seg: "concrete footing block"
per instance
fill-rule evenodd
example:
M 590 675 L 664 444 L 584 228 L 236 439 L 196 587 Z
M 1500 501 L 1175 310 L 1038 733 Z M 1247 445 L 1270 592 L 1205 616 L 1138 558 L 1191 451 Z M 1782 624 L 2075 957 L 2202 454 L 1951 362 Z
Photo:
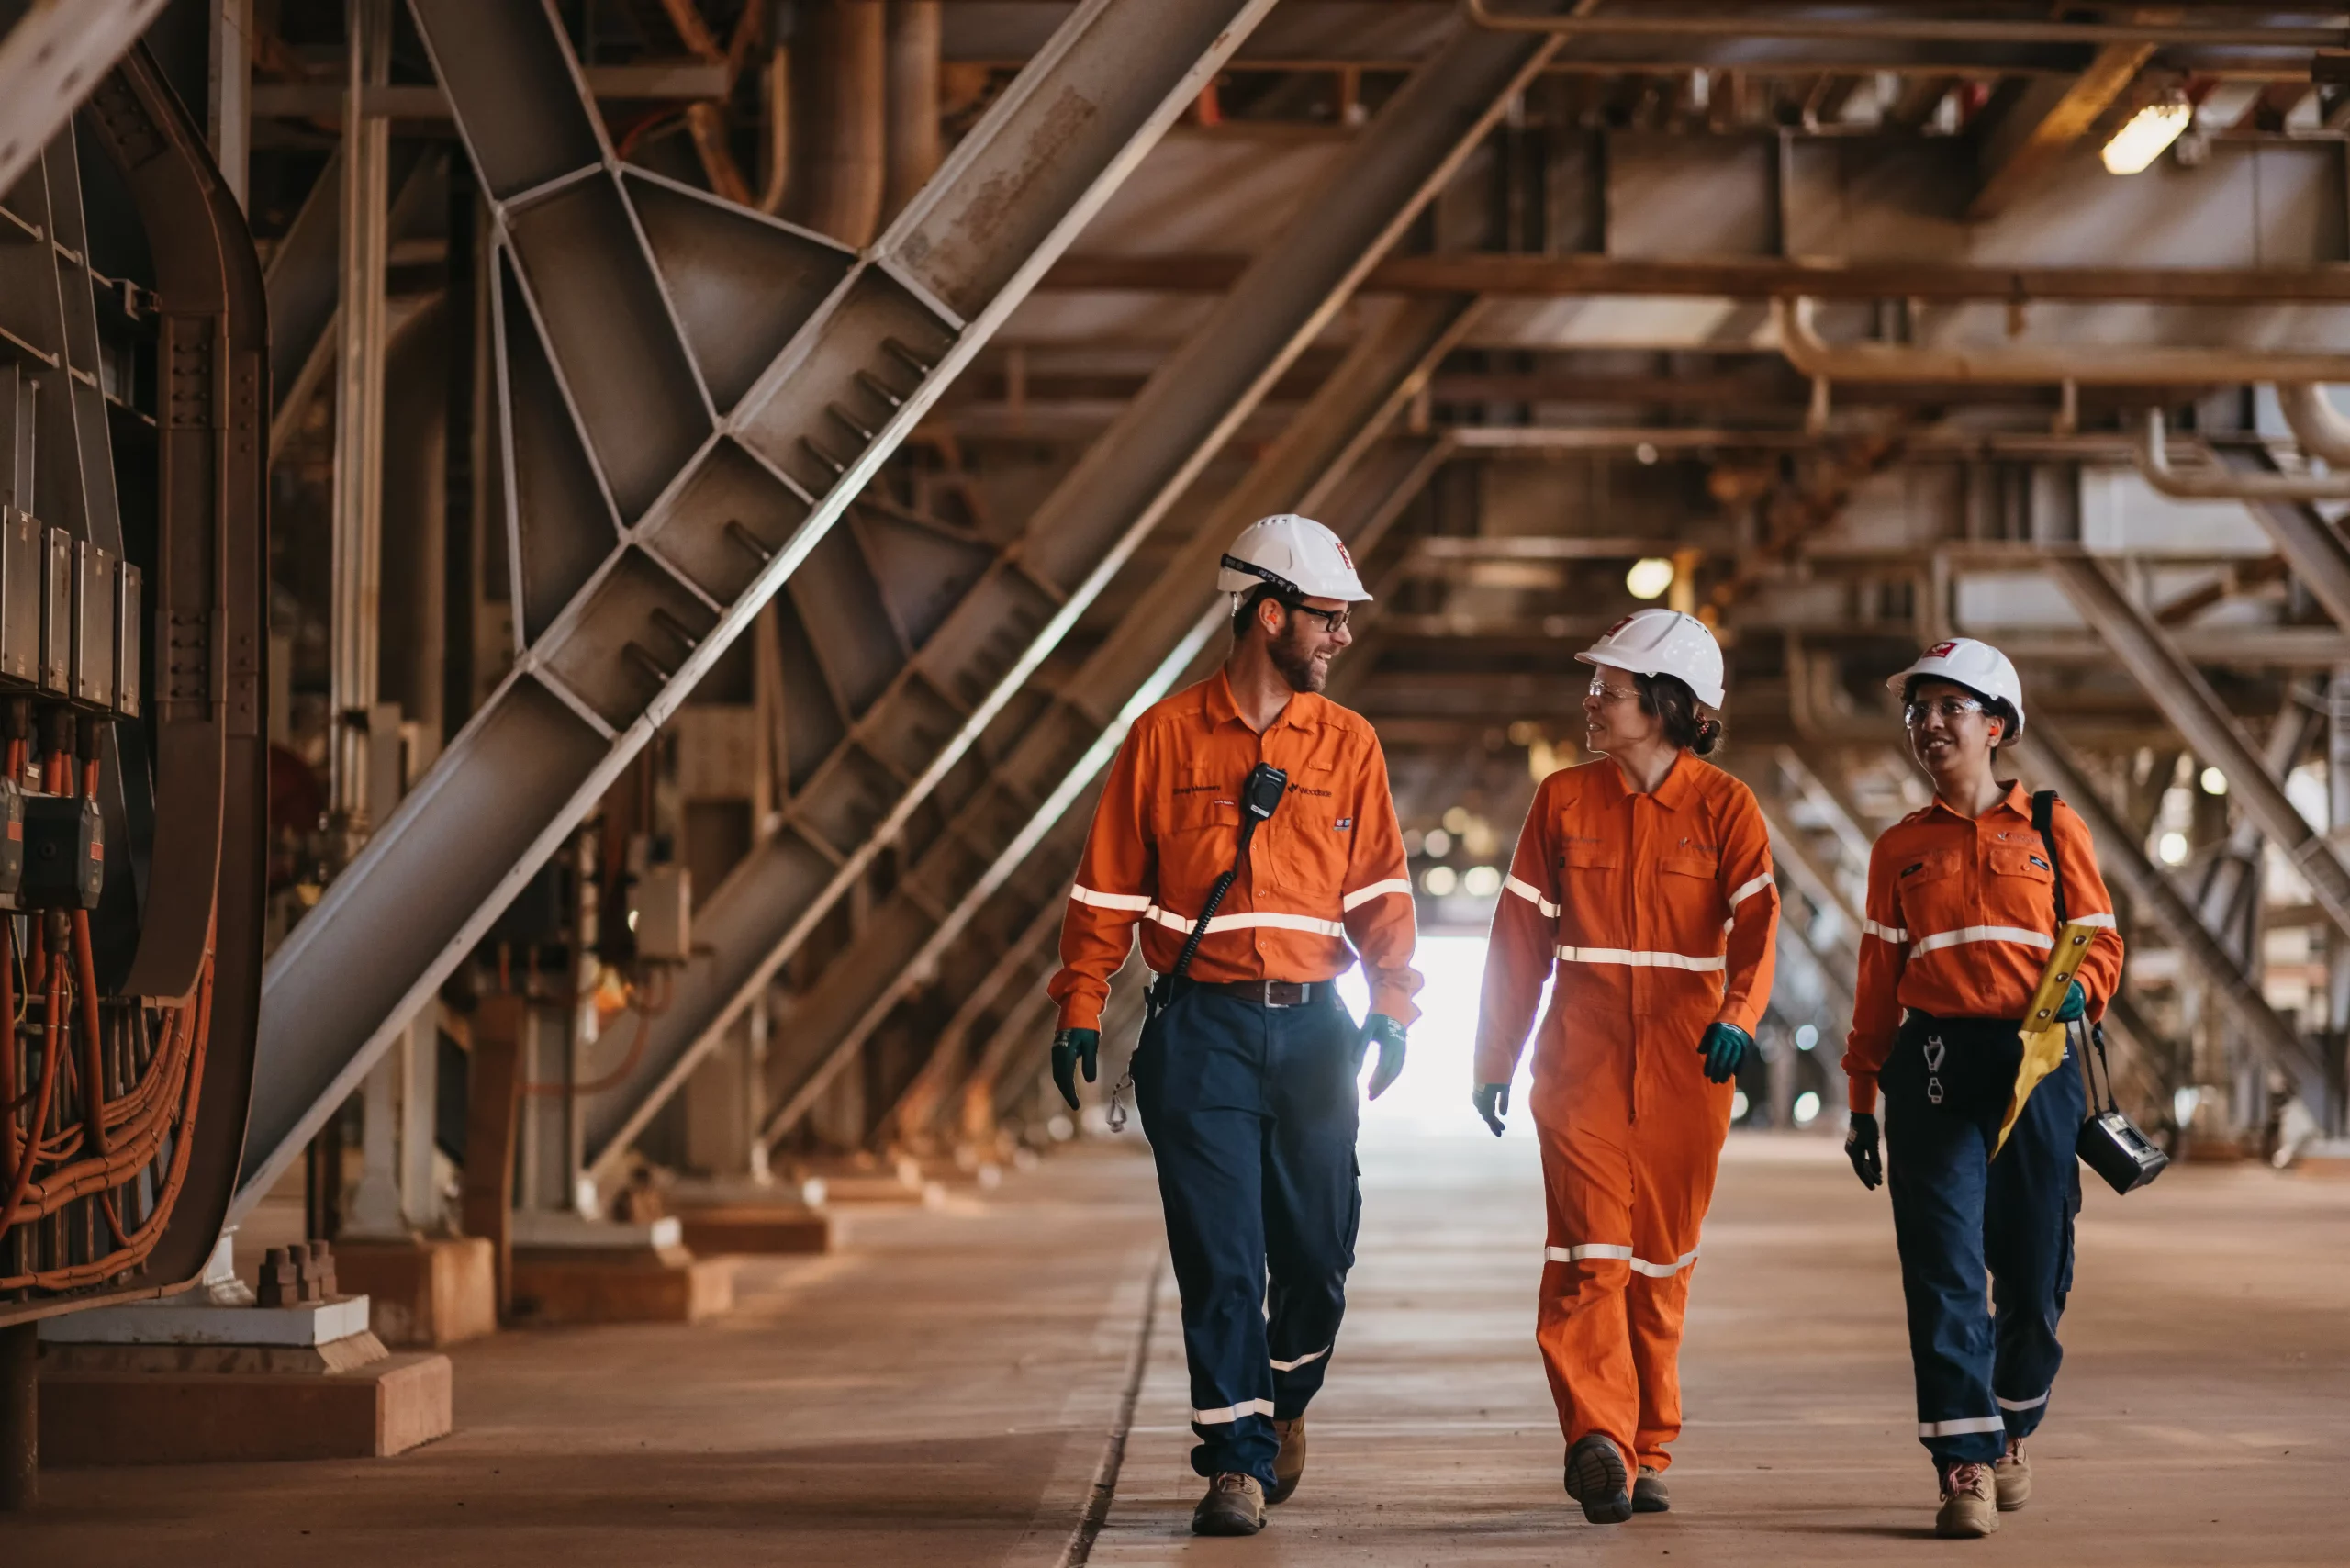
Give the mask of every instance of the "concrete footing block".
M 453 1429 L 453 1368 L 448 1357 L 430 1352 L 394 1353 L 342 1372 L 103 1370 L 84 1366 L 43 1366 L 39 1381 L 39 1443 L 43 1463 L 57 1466 L 128 1465 L 386 1457 L 445 1436 Z
M 511 1264 L 511 1298 L 517 1321 L 538 1326 L 634 1322 L 699 1323 L 726 1313 L 733 1305 L 735 1262 L 728 1258 L 697 1258 L 680 1247 L 665 1247 L 631 1254 L 595 1254 L 566 1249 L 516 1249 Z
M 373 1331 L 387 1345 L 437 1348 L 488 1335 L 498 1328 L 494 1247 L 487 1238 L 417 1238 L 377 1239 L 345 1238 L 335 1244 L 340 1282 L 348 1290 L 364 1293 L 371 1298 Z
M 697 1254 L 710 1256 L 731 1254 L 821 1254 L 832 1250 L 837 1236 L 837 1221 L 824 1210 L 793 1204 L 744 1202 L 681 1207 L 677 1211 L 685 1245 Z

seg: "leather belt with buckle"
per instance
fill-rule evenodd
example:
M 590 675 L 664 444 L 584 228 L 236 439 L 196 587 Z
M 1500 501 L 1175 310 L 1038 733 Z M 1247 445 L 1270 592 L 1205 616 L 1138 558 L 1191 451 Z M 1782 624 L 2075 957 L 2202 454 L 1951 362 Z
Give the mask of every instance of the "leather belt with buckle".
M 1228 982 L 1201 982 L 1204 988 L 1238 998 L 1269 1008 L 1285 1008 L 1302 1005 L 1313 1000 L 1318 990 L 1329 982 L 1300 982 L 1268 980 L 1264 980 Z

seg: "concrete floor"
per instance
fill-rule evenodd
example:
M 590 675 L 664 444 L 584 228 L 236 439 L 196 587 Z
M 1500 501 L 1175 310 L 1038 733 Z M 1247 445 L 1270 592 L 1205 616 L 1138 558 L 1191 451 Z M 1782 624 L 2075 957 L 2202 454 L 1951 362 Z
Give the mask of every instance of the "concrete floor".
M 1314 1464 L 1300 1493 L 1253 1541 L 1194 1541 L 1182 1531 L 1193 1496 L 1180 1343 L 1163 1294 L 1114 1506 L 1091 1556 L 1096 1564 L 1533 1564 L 1636 1559 L 1681 1564 L 1876 1562 L 1960 1555 L 1997 1562 L 2344 1563 L 2350 1546 L 2350 1187 L 2243 1169 L 2182 1168 L 2128 1201 L 2091 1193 L 2058 1405 L 2035 1449 L 2040 1497 L 1988 1543 L 1930 1540 L 1931 1473 L 1914 1439 L 1887 1214 L 1822 1139 L 1734 1141 L 1697 1278 L 1684 1370 L 1692 1419 L 1673 1475 L 1678 1511 L 1612 1530 L 1585 1526 L 1558 1488 L 1560 1445 L 1530 1336 L 1541 1215 L 1530 1139 L 1367 1143 L 1365 1232 L 1351 1316 L 1314 1426 Z M 39 1512 L 0 1520 L 0 1561 L 56 1565 L 632 1565 L 787 1562 L 798 1568 L 1057 1564 L 1081 1511 L 1122 1397 L 1160 1245 L 1147 1164 L 1112 1149 L 1069 1154 L 943 1212 L 863 1215 L 843 1256 L 746 1265 L 736 1314 L 722 1325 L 518 1333 L 457 1350 L 457 1435 L 392 1462 L 49 1473 Z

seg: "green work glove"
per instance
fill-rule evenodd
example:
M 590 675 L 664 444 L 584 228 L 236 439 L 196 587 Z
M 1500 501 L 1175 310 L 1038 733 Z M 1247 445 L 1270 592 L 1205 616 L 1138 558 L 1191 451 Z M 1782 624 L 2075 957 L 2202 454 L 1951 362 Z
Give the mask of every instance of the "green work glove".
M 1727 1083 L 1733 1079 L 1746 1053 L 1753 1045 L 1752 1038 L 1745 1030 L 1732 1024 L 1718 1022 L 1707 1026 L 1696 1048 L 1706 1057 L 1706 1075 L 1713 1083 Z
M 1392 1086 L 1404 1069 L 1406 1056 L 1406 1026 L 1392 1016 L 1374 1013 L 1367 1016 L 1361 1028 L 1360 1050 L 1365 1054 L 1372 1044 L 1377 1046 L 1379 1059 L 1368 1087 L 1368 1098 L 1374 1101 Z
M 1504 1136 L 1505 1125 L 1503 1118 L 1508 1111 L 1510 1089 L 1507 1083 L 1479 1084 L 1472 1092 L 1472 1103 L 1478 1114 L 1482 1117 L 1496 1137 Z
M 1061 1029 L 1055 1036 L 1052 1047 L 1052 1069 L 1055 1081 L 1066 1102 L 1072 1110 L 1080 1108 L 1075 1072 L 1081 1060 L 1085 1081 L 1090 1083 L 1096 1080 L 1100 1033 L 1095 1028 Z
M 1882 1183 L 1883 1176 L 1879 1129 L 1875 1115 L 1866 1113 L 1854 1113 L 1851 1116 L 1844 1149 L 1856 1174 L 1865 1188 L 1873 1191 Z
M 2075 1022 L 2085 1016 L 2088 1000 L 2087 992 L 2078 980 L 2074 979 L 2069 984 L 2067 994 L 2054 1014 L 2055 1021 L 2064 1024 Z

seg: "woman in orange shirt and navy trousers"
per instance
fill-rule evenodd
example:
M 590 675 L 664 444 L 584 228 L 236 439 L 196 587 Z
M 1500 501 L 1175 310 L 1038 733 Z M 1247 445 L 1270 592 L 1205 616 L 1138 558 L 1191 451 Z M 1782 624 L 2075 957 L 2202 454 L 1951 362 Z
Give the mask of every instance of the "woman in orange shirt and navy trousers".
M 1676 1358 L 1701 1230 L 1731 1114 L 1735 1075 L 1771 992 L 1778 908 L 1765 823 L 1748 787 L 1706 761 L 1721 726 L 1703 711 L 1722 702 L 1723 657 L 1707 627 L 1685 613 L 1649 609 L 1621 621 L 1578 659 L 1595 667 L 1584 702 L 1587 744 L 1600 760 L 1554 773 L 1538 789 L 1494 918 L 1477 1041 L 1475 1104 L 1495 1134 L 1544 981 L 1557 976 L 1537 1040 L 1531 1108 L 1542 1151 L 1549 1224 L 1536 1331 L 1568 1447 L 1564 1485 L 1591 1522 L 1614 1523 L 1670 1507 L 1662 1473 L 1682 1422 Z
M 2055 1333 L 2071 1282 L 2074 1219 L 2081 1201 L 2075 1143 L 2087 1114 L 2085 1085 L 2073 1055 L 2031 1090 L 2003 1148 L 1998 1139 L 2023 1054 L 2019 1026 L 2053 950 L 2060 920 L 2098 927 L 2057 1018 L 2099 1017 L 2119 981 L 2123 953 L 2087 826 L 2059 801 L 2036 823 L 2032 796 L 1995 775 L 1997 751 L 2023 730 L 2020 682 L 2006 655 L 1976 640 L 1940 643 L 1887 683 L 1902 696 L 1911 754 L 1934 784 L 1935 801 L 1886 831 L 1872 852 L 1852 1029 L 1844 1058 L 1852 1118 L 1845 1148 L 1862 1182 L 1872 1190 L 1884 1179 L 1876 1111 L 1881 1095 L 1921 1439 L 1941 1475 L 1940 1535 L 1983 1537 L 2029 1497 L 2031 1475 L 2021 1445 L 2044 1417 L 2062 1353 Z

